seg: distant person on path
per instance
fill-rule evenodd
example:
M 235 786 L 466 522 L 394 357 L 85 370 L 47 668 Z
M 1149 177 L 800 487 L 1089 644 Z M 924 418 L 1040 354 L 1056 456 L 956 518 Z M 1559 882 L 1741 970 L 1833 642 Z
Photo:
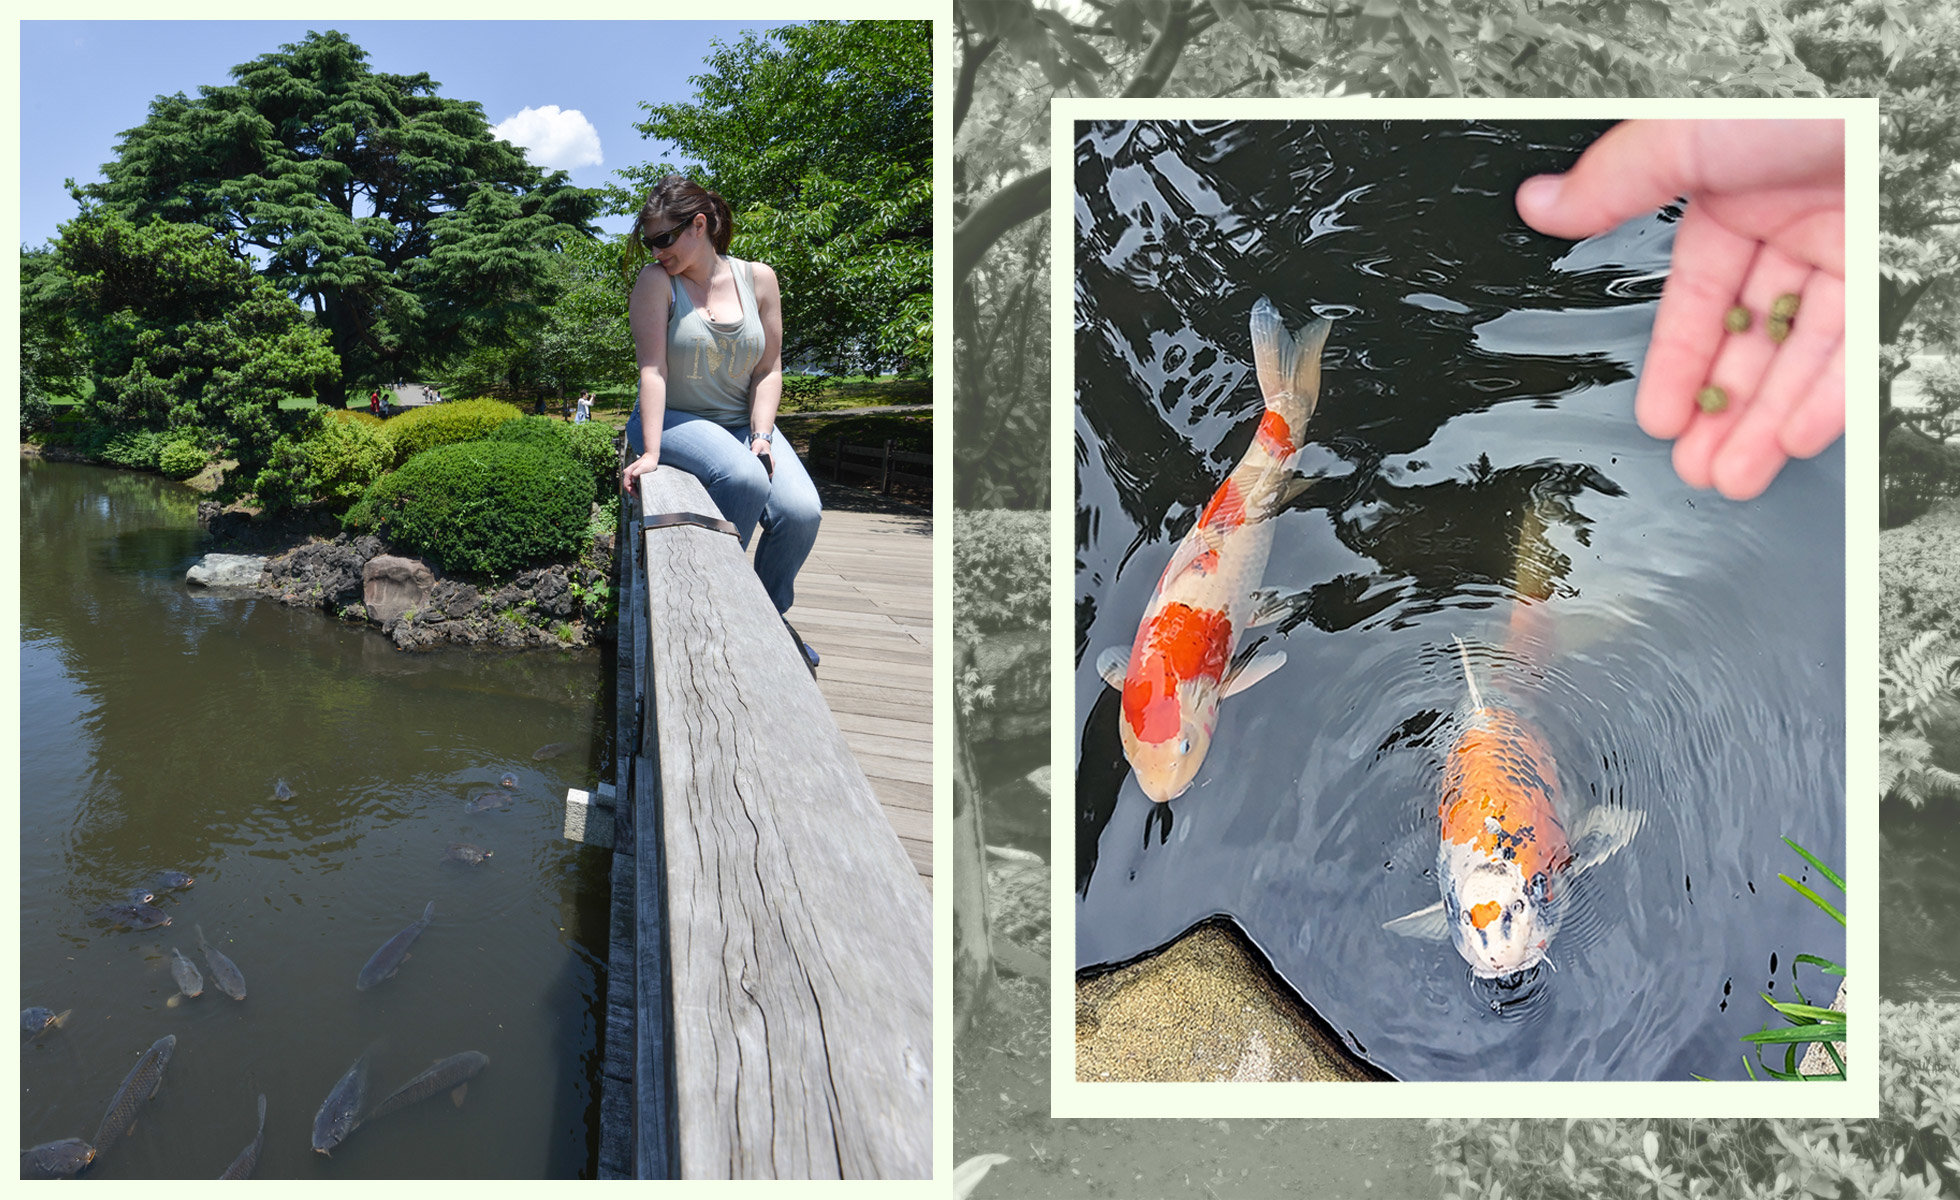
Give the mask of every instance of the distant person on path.
M 373 416 L 380 417 L 380 394 L 378 388 L 371 391 L 370 398 L 370 411 Z
M 587 391 L 581 393 L 576 402 L 575 423 L 580 424 L 588 423 L 590 419 L 591 407 L 593 398 L 591 392 Z
M 622 487 L 632 494 L 635 479 L 664 463 L 695 474 L 736 529 L 745 549 L 759 521 L 763 536 L 754 562 L 757 573 L 779 613 L 792 607 L 795 577 L 814 545 L 822 510 L 818 492 L 776 424 L 782 386 L 780 289 L 772 267 L 728 257 L 733 215 L 723 198 L 684 177 L 669 175 L 648 194 L 629 239 L 629 252 L 647 251 L 654 259 L 640 270 L 628 304 L 639 367 L 639 396 L 626 428 L 629 445 L 636 456 L 623 470 Z M 814 666 L 815 652 L 803 647 Z

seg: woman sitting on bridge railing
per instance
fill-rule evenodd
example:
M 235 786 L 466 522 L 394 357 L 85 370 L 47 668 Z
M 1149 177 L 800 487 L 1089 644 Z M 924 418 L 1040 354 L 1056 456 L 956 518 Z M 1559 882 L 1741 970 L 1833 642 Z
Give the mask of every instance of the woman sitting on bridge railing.
M 780 290 L 771 267 L 727 256 L 732 233 L 731 211 L 722 197 L 679 175 L 662 178 L 646 199 L 628 243 L 630 253 L 651 253 L 653 260 L 640 270 L 628 305 L 639 365 L 639 397 L 625 432 L 636 457 L 623 468 L 622 488 L 632 494 L 635 478 L 665 463 L 696 475 L 746 546 L 759 519 L 764 534 L 754 562 L 757 573 L 779 613 L 791 608 L 795 577 L 814 545 L 821 514 L 819 495 L 787 440 L 775 426 L 782 388 Z M 814 667 L 816 655 L 805 645 L 804 653 Z

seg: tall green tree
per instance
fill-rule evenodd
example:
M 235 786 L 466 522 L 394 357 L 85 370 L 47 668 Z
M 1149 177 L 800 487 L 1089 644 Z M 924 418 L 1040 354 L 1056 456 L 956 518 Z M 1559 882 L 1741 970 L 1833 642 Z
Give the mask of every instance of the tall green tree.
M 208 228 L 153 219 L 139 227 L 117 213 L 91 210 L 61 227 L 56 256 L 70 293 L 69 316 L 88 348 L 89 375 L 95 388 L 85 403 L 100 420 L 126 428 L 196 428 L 220 435 L 242 464 L 262 463 L 281 429 L 284 403 L 312 395 L 320 378 L 336 375 L 338 365 L 324 335 L 286 294 L 235 259 Z
M 365 52 L 342 34 L 330 30 L 231 69 L 232 83 L 156 98 L 143 125 L 125 132 L 102 182 L 81 190 L 106 208 L 140 223 L 154 216 L 208 227 L 242 260 L 257 252 L 266 278 L 318 313 L 341 363 L 342 376 L 320 392 L 321 402 L 338 403 L 363 380 L 410 375 L 420 364 L 444 358 L 471 344 L 497 341 L 537 313 L 535 290 L 546 276 L 551 253 L 573 232 L 587 233 L 601 197 L 528 165 L 519 149 L 492 136 L 478 103 L 443 97 L 429 75 L 371 72 Z
M 932 25 L 922 21 L 820 22 L 745 35 L 734 46 L 718 43 L 704 74 L 693 77 L 698 99 L 689 104 L 645 105 L 650 117 L 636 127 L 646 136 L 671 141 L 698 167 L 694 177 L 730 202 L 736 215 L 733 254 L 771 264 L 782 282 L 785 359 L 876 370 L 899 366 L 928 371 L 931 363 L 932 133 Z M 621 171 L 633 191 L 619 199 L 622 209 L 635 212 L 648 187 L 673 168 L 663 163 Z
M 52 247 L 22 248 L 20 262 L 20 419 L 23 429 L 38 428 L 51 419 L 53 399 L 75 395 L 86 375 L 86 358 L 81 352 L 80 335 L 72 319 L 74 302 L 72 281 Z

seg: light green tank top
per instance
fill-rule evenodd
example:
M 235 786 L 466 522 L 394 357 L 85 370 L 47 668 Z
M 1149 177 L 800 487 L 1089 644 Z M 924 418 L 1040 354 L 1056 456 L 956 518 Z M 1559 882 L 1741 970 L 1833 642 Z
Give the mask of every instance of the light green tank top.
M 746 427 L 750 416 L 749 398 L 751 375 L 762 356 L 765 339 L 754 296 L 751 263 L 730 257 L 730 263 L 742 310 L 738 321 L 716 323 L 692 303 L 678 277 L 669 277 L 673 298 L 668 329 L 666 404 L 668 408 L 704 415 L 724 425 Z

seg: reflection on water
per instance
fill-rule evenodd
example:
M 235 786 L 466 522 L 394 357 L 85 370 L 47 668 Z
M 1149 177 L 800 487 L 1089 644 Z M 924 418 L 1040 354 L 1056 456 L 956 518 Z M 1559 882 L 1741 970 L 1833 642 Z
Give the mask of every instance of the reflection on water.
M 1509 200 L 1527 174 L 1569 166 L 1598 124 L 1091 123 L 1077 140 L 1077 964 L 1085 968 L 1142 955 L 1213 912 L 1232 915 L 1308 1002 L 1369 1058 L 1403 1078 L 1739 1078 L 1741 1037 L 1768 1014 L 1754 993 L 1830 992 L 1798 953 L 1843 960 L 1843 933 L 1776 879 L 1804 875 L 1785 834 L 1832 863 L 1844 858 L 1843 463 L 1841 448 L 1788 469 L 1761 501 L 1735 505 L 1680 484 L 1667 451 L 1633 426 L 1631 398 L 1679 214 L 1672 209 L 1575 246 L 1528 232 Z M 1280 671 L 1224 703 L 1210 754 L 1191 792 L 1154 810 L 1131 779 L 1117 740 L 1118 698 L 1093 669 L 1106 647 L 1128 646 L 1165 562 L 1251 439 L 1261 403 L 1250 369 L 1248 314 L 1264 294 L 1293 325 L 1338 312 L 1301 470 L 1315 482 L 1282 509 L 1264 584 L 1284 600 L 1279 620 L 1246 636 L 1288 655 Z M 1630 847 L 1570 883 L 1573 900 L 1545 967 L 1519 981 L 1475 981 L 1449 945 L 1393 937 L 1382 923 L 1436 901 L 1437 786 L 1467 693 L 1453 638 L 1465 641 L 1485 696 L 1533 726 L 1556 759 L 1568 830 L 1595 806 L 1631 809 L 1646 820 Z
M 20 1003 L 75 1011 L 65 1027 L 21 1045 L 21 1144 L 93 1135 L 114 1091 L 145 1048 L 168 1032 L 178 1037 L 161 1093 L 89 1174 L 107 1178 L 216 1176 L 253 1137 L 258 1092 L 268 1097 L 261 1177 L 542 1177 L 590 1175 L 596 1152 L 597 1060 L 605 934 L 606 855 L 560 840 L 564 790 L 594 783 L 603 664 L 593 655 L 401 654 L 376 634 L 267 602 L 190 591 L 181 580 L 197 550 L 193 493 L 158 479 L 70 465 L 22 463 Z M 309 1148 L 313 1116 L 340 1075 L 371 1046 L 370 1099 L 379 1099 L 439 1059 L 471 1049 L 490 1058 L 460 1108 L 437 1096 L 359 1129 L 327 1159 Z M 189 871 L 196 885 L 158 899 L 172 923 L 147 932 L 117 931 L 87 915 L 167 867 Z M 434 900 L 436 915 L 395 977 L 364 993 L 353 986 L 363 963 Z M 246 977 L 246 1000 L 223 996 L 197 943 L 197 927 Z M 170 965 L 179 949 L 205 973 L 203 995 L 178 1002 Z M 510 805 L 470 814 L 465 803 L 514 773 Z M 485 846 L 494 856 L 476 867 L 444 858 L 453 843 Z M 578 752 L 539 762 L 530 753 L 548 741 L 574 742 Z

